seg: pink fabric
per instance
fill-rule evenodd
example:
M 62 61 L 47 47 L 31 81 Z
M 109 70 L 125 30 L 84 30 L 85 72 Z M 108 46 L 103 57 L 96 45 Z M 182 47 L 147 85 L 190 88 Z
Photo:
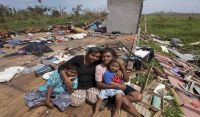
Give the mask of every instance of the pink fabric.
M 101 64 L 100 64 L 96 66 L 95 75 L 95 80 L 98 81 L 102 81 L 103 79 L 103 75 L 107 69 L 105 65 Z

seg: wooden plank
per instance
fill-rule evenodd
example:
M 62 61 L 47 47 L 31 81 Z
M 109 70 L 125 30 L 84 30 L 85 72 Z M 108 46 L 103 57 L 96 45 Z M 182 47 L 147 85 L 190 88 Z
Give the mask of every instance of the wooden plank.
M 162 112 L 160 111 L 156 112 L 153 116 L 154 117 L 161 117 Z
M 157 82 L 154 78 L 153 82 L 152 80 L 150 84 L 146 86 L 145 90 L 150 89 L 154 84 L 155 86 L 156 81 Z
M 9 99 L 3 104 L 6 104 L 2 106 L 0 110 L 1 115 L 4 117 L 11 117 L 14 115 L 12 113 L 15 111 L 20 111 L 18 109 L 18 105 L 21 100 L 23 99 L 22 96 L 16 96 L 14 97 L 13 96 L 9 97 Z M 21 93 L 19 92 L 15 91 L 17 92 L 15 93 Z
M 45 107 L 40 107 L 34 110 L 33 111 L 29 116 L 30 117 L 42 117 L 40 116 L 48 111 L 49 110 Z
M 2 102 L 1 101 L 0 105 L 2 108 L 1 109 L 6 107 L 11 101 L 15 100 L 15 98 L 19 96 L 19 95 L 23 93 L 19 91 L 6 85 L 2 86 L 4 85 L 1 85 L 1 89 L 3 89 L 3 93 L 2 91 L 0 95 L 0 99 Z
M 107 108 L 105 109 L 99 113 L 99 117 L 111 117 L 112 113 L 111 115 L 111 110 Z

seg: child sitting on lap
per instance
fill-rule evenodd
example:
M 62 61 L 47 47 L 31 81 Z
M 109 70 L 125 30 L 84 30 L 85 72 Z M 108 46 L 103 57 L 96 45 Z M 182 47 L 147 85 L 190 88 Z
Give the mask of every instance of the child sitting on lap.
M 71 103 L 70 94 L 68 93 L 67 92 L 64 80 L 65 79 L 61 78 L 60 73 L 59 74 L 58 70 L 55 70 L 50 77 L 46 83 L 38 88 L 36 91 L 32 91 L 26 94 L 25 95 L 24 100 L 25 98 L 25 102 L 30 108 L 31 109 L 42 106 L 46 106 L 49 108 L 53 109 L 55 104 L 61 111 L 64 111 L 70 104 Z M 78 84 L 77 80 L 78 70 L 78 66 L 75 64 L 71 64 L 67 66 L 66 72 L 65 72 L 69 79 L 72 79 L 72 88 L 75 89 L 76 89 Z
M 119 116 L 118 114 L 120 113 L 118 113 L 121 107 L 122 99 L 122 98 L 124 94 L 122 90 L 116 89 L 102 89 L 100 92 L 100 93 L 98 97 L 99 97 L 96 103 L 95 110 L 94 114 L 93 112 L 93 117 L 96 117 L 98 114 L 100 106 L 103 100 L 109 98 L 107 97 L 111 97 L 115 96 L 115 110 L 113 116 L 113 117 L 117 117 Z M 105 84 L 108 84 L 113 85 L 111 84 L 119 85 L 123 83 L 122 77 L 123 76 L 119 74 L 120 68 L 120 67 L 119 63 L 115 60 L 111 61 L 111 62 L 109 66 L 109 70 L 108 70 L 104 73 L 103 80 Z

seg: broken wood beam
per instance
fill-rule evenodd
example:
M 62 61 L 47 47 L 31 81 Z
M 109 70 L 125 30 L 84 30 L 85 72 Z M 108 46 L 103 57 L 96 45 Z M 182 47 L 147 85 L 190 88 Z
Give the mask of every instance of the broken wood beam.
M 153 67 L 154 66 L 151 66 L 148 72 L 148 74 L 145 84 L 144 88 L 146 88 L 148 82 L 151 72 L 151 71 Z
M 175 88 L 169 88 L 172 93 L 173 93 L 174 97 L 177 102 L 177 103 L 179 106 L 183 106 L 184 105 L 182 101 L 180 99 L 178 95 L 174 89 Z
M 154 117 L 160 117 L 162 113 L 162 111 L 160 111 L 156 112 L 153 116 Z
M 155 107 L 151 105 L 141 101 L 142 102 L 139 102 L 137 103 L 145 106 L 151 109 L 156 112 L 159 111 L 163 111 L 161 109 L 155 108 Z
M 154 66 L 153 69 L 154 73 L 159 76 L 163 78 L 166 78 L 166 75 L 160 71 L 157 67 Z

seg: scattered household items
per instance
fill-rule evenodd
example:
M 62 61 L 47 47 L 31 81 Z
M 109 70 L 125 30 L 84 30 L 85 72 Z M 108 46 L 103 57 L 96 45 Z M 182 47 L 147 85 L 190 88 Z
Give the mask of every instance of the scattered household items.
M 44 53 L 50 52 L 54 51 L 46 45 L 45 44 L 33 42 L 34 43 L 31 43 L 22 48 L 21 47 L 18 51 L 19 54 L 31 54 L 39 56 L 40 56 Z
M 73 57 L 73 56 L 69 54 L 65 54 L 61 52 L 62 53 L 59 53 L 53 56 L 47 58 L 43 60 L 42 61 L 43 64 L 50 64 L 50 65 L 54 64 L 58 64 L 64 61 L 67 61 Z
M 5 41 L 5 40 L 0 41 L 0 48 L 7 44 L 20 48 L 18 54 L 23 54 L 16 57 L 22 57 L 18 60 L 23 60 L 27 62 L 22 68 L 9 68 L 2 72 L 0 72 L 0 82 L 6 82 L 13 78 L 17 73 L 22 73 L 22 80 L 25 75 L 29 81 L 30 78 L 30 82 L 35 82 L 29 84 L 37 84 L 44 80 L 43 79 L 47 80 L 53 72 L 59 65 L 77 55 L 85 55 L 88 48 L 97 46 L 102 48 L 107 47 L 113 48 L 117 53 L 118 57 L 124 60 L 125 67 L 130 75 L 130 80 L 127 84 L 142 93 L 143 97 L 142 101 L 137 103 L 132 103 L 143 116 L 148 117 L 154 116 L 155 117 L 160 117 L 171 102 L 176 100 L 178 104 L 186 116 L 190 116 L 198 117 L 199 115 L 200 101 L 199 103 L 200 87 L 199 83 L 200 81 L 200 74 L 199 70 L 194 68 L 195 67 L 186 61 L 193 59 L 187 56 L 181 57 L 178 59 L 167 57 L 157 52 L 152 48 L 147 46 L 143 47 L 139 47 L 134 50 L 130 50 L 130 41 L 135 40 L 131 36 L 126 45 L 120 41 L 116 41 L 123 36 L 122 32 L 113 30 L 110 34 L 101 34 L 107 29 L 102 24 L 102 22 L 95 21 L 86 28 L 93 30 L 89 33 L 84 29 L 72 26 L 60 25 L 49 26 L 48 29 L 34 28 L 27 30 L 26 38 L 13 38 Z M 164 41 L 161 37 L 151 34 L 151 35 L 141 32 L 141 38 L 145 40 L 152 40 L 159 43 L 162 51 L 168 53 L 174 51 L 169 47 L 177 47 L 181 46 L 178 39 L 172 39 L 172 41 Z M 44 35 L 37 37 L 35 33 L 43 30 L 49 31 L 44 33 Z M 97 37 L 106 39 L 102 41 L 109 41 L 112 43 L 101 43 L 101 40 L 92 40 Z M 31 94 L 24 97 L 29 101 L 35 100 L 30 97 L 35 94 Z M 38 58 L 30 62 L 26 61 L 28 58 L 33 56 Z M 31 79 L 32 75 L 31 73 L 35 73 L 35 75 L 43 78 L 44 79 L 39 78 Z M 0 54 L 7 54 L 7 51 L 0 50 Z M 154 57 L 161 65 L 154 64 Z M 87 40 L 81 40 L 88 37 L 90 38 Z M 35 99 L 38 100 L 43 99 L 42 97 Z M 30 54 L 27 56 L 22 56 L 24 54 Z M 61 50 L 60 46 L 61 44 L 63 48 Z M 53 52 L 52 48 L 57 50 Z M 153 59 L 153 65 L 150 65 Z M 10 49 L 10 51 L 14 51 L 14 49 Z M 47 52 L 52 52 L 44 55 Z M 68 104 L 69 100 L 65 103 Z M 88 43 L 93 45 L 87 45 Z M 23 44 L 27 44 L 24 47 Z M 27 91 L 25 90 L 20 90 L 21 91 Z
M 178 38 L 171 38 L 170 44 L 174 47 L 178 47 L 182 45 L 179 43 L 183 42 Z
M 49 65 L 46 65 L 40 68 L 35 70 L 36 75 L 39 76 L 40 76 L 48 72 L 50 72 L 54 70 L 53 66 Z
M 0 72 L 0 82 L 7 82 L 11 80 L 13 78 L 18 74 L 22 72 L 24 69 L 25 68 L 20 66 L 16 66 L 14 67 L 10 67 L 5 69 L 4 71 Z
M 4 44 L 7 43 L 1 39 L 0 40 L 0 48 L 4 48 Z
M 161 46 L 162 51 L 168 53 L 169 53 L 169 52 L 166 46 Z
M 6 54 L 6 52 L 2 50 L 0 50 L 0 54 Z
M 34 66 L 26 67 L 22 72 L 23 74 L 27 74 L 32 73 L 38 69 L 40 69 L 46 65 L 44 64 L 38 64 Z
M 200 105 L 199 97 L 200 97 L 198 93 L 199 91 L 199 83 L 194 82 L 200 80 L 194 76 L 193 77 L 194 71 L 193 72 L 194 67 L 193 66 L 186 62 L 167 57 L 163 55 L 156 53 L 155 57 L 163 68 L 163 70 L 172 85 L 174 89 L 174 94 L 176 98 L 177 101 L 181 107 L 181 109 L 183 112 L 185 116 L 190 117 L 188 116 L 198 117 L 199 115 L 199 106 L 196 105 Z M 196 81 L 191 81 L 194 80 Z M 190 75 L 192 76 L 189 76 Z
M 145 57 L 149 58 L 147 56 L 151 53 L 149 51 L 138 49 L 140 50 L 135 50 L 135 53 L 134 54 L 138 57 L 142 58 L 143 60 Z
M 77 33 L 79 34 L 75 34 L 65 35 L 65 38 L 77 40 L 75 39 L 83 39 L 88 35 L 84 33 Z
M 200 43 L 200 41 L 192 43 L 188 44 L 190 45 L 199 45 Z
M 46 80 L 48 80 L 51 75 L 52 75 L 53 71 L 49 72 L 48 72 L 42 75 L 42 78 Z
M 181 59 L 179 60 L 188 61 L 195 60 L 195 55 L 191 54 L 183 54 L 175 50 L 171 49 L 168 48 L 169 51 L 173 53 L 179 58 Z
M 73 26 L 72 24 L 71 26 L 71 31 L 75 33 L 87 33 L 87 31 L 81 28 Z

